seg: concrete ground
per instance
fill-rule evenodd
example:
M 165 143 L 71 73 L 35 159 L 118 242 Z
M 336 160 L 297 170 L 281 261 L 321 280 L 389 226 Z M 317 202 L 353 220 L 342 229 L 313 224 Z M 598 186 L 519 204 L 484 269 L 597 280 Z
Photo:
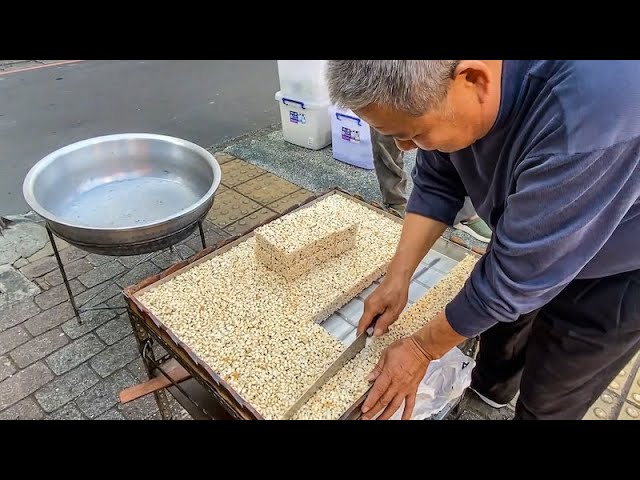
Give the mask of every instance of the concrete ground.
M 142 132 L 172 135 L 207 146 L 269 126 L 279 120 L 278 105 L 273 96 L 279 88 L 276 61 L 235 61 L 231 60 L 181 61 L 158 60 L 148 61 L 81 61 L 73 63 L 51 60 L 0 60 L 0 187 L 0 216 L 28 212 L 28 207 L 22 196 L 22 183 L 27 172 L 37 161 L 56 149 L 79 140 L 112 133 Z

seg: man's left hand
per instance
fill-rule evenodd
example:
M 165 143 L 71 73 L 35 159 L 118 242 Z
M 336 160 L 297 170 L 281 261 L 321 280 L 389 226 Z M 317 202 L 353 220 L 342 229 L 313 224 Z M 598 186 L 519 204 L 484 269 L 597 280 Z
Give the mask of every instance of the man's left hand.
M 414 338 L 410 336 L 399 340 L 390 345 L 383 353 L 378 363 L 369 377 L 369 381 L 375 382 L 362 408 L 363 413 L 362 420 L 370 420 L 383 410 L 378 419 L 383 420 L 389 419 L 401 406 L 404 400 L 405 404 L 402 420 L 410 420 L 415 404 L 418 386 L 424 377 L 431 359 L 427 353 L 422 349 Z

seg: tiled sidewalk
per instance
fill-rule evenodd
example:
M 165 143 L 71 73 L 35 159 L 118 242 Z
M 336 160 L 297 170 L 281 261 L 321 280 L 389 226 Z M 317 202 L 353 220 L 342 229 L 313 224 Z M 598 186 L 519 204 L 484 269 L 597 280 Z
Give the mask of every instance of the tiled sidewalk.
M 0 419 L 159 419 L 159 414 L 152 395 L 126 405 L 118 405 L 117 395 L 120 390 L 147 378 L 124 310 L 84 313 L 82 326 L 77 324 L 42 224 L 27 222 L 14 224 L 0 236 L 0 263 L 8 263 L 0 268 L 0 413 Z M 223 172 L 222 184 L 205 224 L 207 241 L 211 243 L 232 235 L 240 234 L 311 196 L 312 192 L 226 153 L 216 153 Z M 105 257 L 86 253 L 62 243 L 61 255 L 78 302 L 82 306 L 115 307 L 124 305 L 121 295 L 122 288 L 137 282 L 191 255 L 201 248 L 199 236 L 195 234 L 172 251 L 167 251 L 153 257 Z M 636 418 L 640 407 L 640 376 L 637 357 L 592 409 L 588 418 Z M 512 407 L 494 411 L 471 397 L 465 404 L 461 419 L 506 419 L 513 415 Z M 177 418 L 188 418 L 187 414 L 176 404 Z

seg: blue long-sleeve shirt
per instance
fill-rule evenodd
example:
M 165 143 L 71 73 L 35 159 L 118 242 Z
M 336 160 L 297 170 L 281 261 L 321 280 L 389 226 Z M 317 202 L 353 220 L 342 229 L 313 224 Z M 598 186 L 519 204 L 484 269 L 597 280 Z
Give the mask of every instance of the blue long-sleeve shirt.
M 477 335 L 498 322 L 509 322 L 548 303 L 574 278 L 598 278 L 640 268 L 640 61 L 503 61 L 501 102 L 496 122 L 488 134 L 468 148 L 451 154 L 419 150 L 413 175 L 414 186 L 406 211 L 435 219 L 451 225 L 467 194 L 479 215 L 495 232 L 488 253 L 481 258 L 461 291 L 446 307 L 445 313 L 453 329 L 467 337 Z

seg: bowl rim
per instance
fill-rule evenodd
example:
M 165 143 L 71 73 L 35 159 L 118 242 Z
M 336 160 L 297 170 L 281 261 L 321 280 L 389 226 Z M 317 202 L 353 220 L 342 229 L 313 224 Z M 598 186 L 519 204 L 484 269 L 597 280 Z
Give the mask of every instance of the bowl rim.
M 147 133 L 119 133 L 93 137 L 75 142 L 60 148 L 48 154 L 36 163 L 28 172 L 23 183 L 23 195 L 26 201 L 33 210 L 47 221 L 69 228 L 80 230 L 114 232 L 137 231 L 169 223 L 188 214 L 197 210 L 211 199 L 221 183 L 222 172 L 219 163 L 213 154 L 202 147 L 190 141 L 167 135 Z M 35 181 L 44 169 L 51 165 L 55 160 L 61 156 L 76 150 L 108 141 L 125 140 L 133 140 L 159 140 L 191 150 L 202 157 L 209 164 L 213 171 L 213 182 L 209 189 L 198 201 L 175 213 L 150 222 L 130 226 L 114 227 L 102 227 L 83 224 L 75 224 L 54 214 L 42 205 L 35 197 L 34 186 Z

